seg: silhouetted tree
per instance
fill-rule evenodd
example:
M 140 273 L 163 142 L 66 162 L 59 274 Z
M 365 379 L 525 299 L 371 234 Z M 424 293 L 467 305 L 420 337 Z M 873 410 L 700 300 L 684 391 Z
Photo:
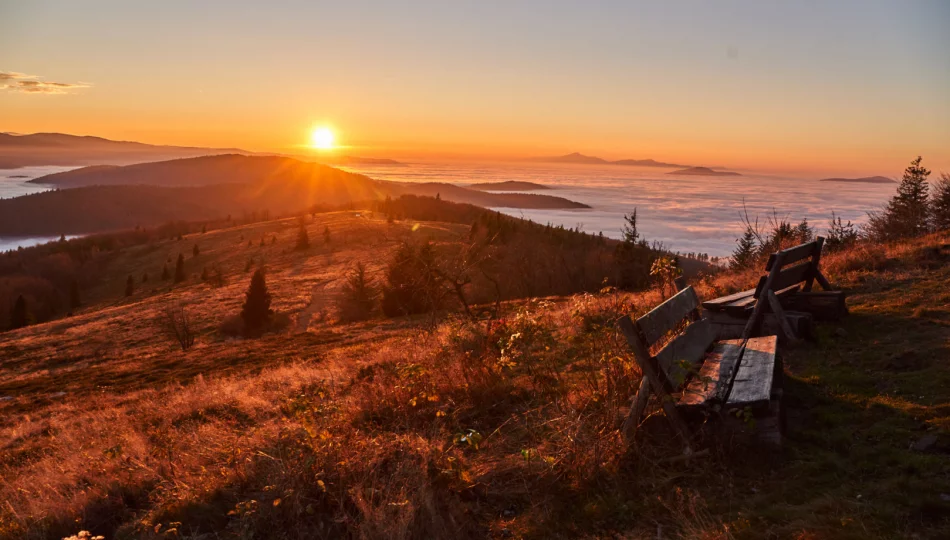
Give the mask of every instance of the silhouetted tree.
M 205 234 L 207 232 L 207 228 L 206 225 L 203 225 L 202 228 L 202 234 Z
M 624 224 L 622 228 L 622 238 L 625 243 L 632 244 L 638 244 L 640 240 L 640 235 L 638 230 L 637 215 L 637 208 L 634 209 L 631 215 L 624 214 Z
M 325 245 L 326 244 L 330 244 L 331 240 L 331 235 L 330 230 L 328 226 L 325 226 L 325 228 L 323 232 L 323 237 Z
M 133 296 L 135 288 L 135 283 L 132 275 L 129 275 L 126 282 L 125 291 L 125 296 Z
M 29 314 L 26 300 L 23 295 L 19 295 L 15 301 L 11 311 L 10 324 L 11 329 L 16 329 L 24 327 L 29 323 Z
M 203 282 L 208 280 L 209 276 L 207 266 L 203 267 L 202 272 L 200 277 Z
M 271 320 L 273 312 L 270 308 L 271 298 L 266 286 L 264 268 L 258 268 L 252 276 L 251 280 L 242 309 L 241 314 L 246 335 L 253 335 L 261 331 Z
M 382 309 L 387 316 L 394 316 L 429 312 L 439 307 L 442 297 L 439 280 L 436 274 L 434 252 L 431 244 L 427 242 L 417 248 L 408 242 L 401 245 L 390 261 L 387 270 L 387 285 L 383 288 Z
M 347 274 L 346 279 L 341 291 L 342 295 L 339 306 L 341 320 L 348 321 L 365 320 L 371 313 L 376 293 L 372 280 L 367 274 L 365 267 L 362 262 L 358 262 L 356 266 Z
M 835 251 L 854 244 L 858 238 L 858 233 L 850 220 L 845 223 L 842 222 L 841 218 L 833 213 L 830 222 L 824 246 L 831 251 Z
M 307 230 L 304 224 L 301 221 L 299 228 L 295 245 L 295 249 L 300 250 L 305 250 L 309 248 L 309 238 Z
M 195 257 L 199 256 L 200 252 L 199 246 L 196 244 L 195 244 L 192 251 L 193 253 L 193 257 Z
M 756 234 L 751 225 L 747 225 L 742 237 L 737 240 L 737 246 L 732 255 L 731 265 L 733 269 L 744 269 L 753 265 L 757 257 L 758 251 L 756 245 Z
M 869 220 L 866 228 L 869 236 L 878 240 L 887 240 L 921 235 L 926 233 L 929 228 L 928 186 L 927 179 L 931 171 L 921 165 L 922 159 L 919 155 L 905 170 L 896 194 L 881 213 L 869 212 Z
M 795 229 L 794 236 L 797 237 L 797 241 L 801 243 L 809 242 L 814 239 L 814 232 L 812 228 L 809 224 L 806 217 L 804 218 Z
M 174 277 L 174 283 L 180 283 L 184 281 L 186 277 L 184 266 L 184 256 L 181 254 L 179 254 L 176 264 L 175 272 Z
M 170 277 L 170 276 L 168 268 L 167 263 L 164 263 L 161 275 L 161 280 L 166 281 L 171 278 Z
M 81 307 L 81 302 L 79 288 L 77 280 L 73 280 L 70 285 L 70 310 L 74 310 Z
M 931 196 L 931 204 L 932 224 L 934 229 L 939 231 L 946 230 L 950 230 L 950 174 L 942 173 L 940 179 L 935 183 L 933 192 Z

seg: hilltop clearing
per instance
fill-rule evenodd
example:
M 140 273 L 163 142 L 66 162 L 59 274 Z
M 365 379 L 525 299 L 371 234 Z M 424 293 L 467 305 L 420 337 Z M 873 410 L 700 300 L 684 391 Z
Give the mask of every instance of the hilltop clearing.
M 819 342 L 784 352 L 790 431 L 783 451 L 773 454 L 726 439 L 705 441 L 714 451 L 708 459 L 657 467 L 666 437 L 656 430 L 632 452 L 623 447 L 617 429 L 640 377 L 613 322 L 621 312 L 643 313 L 662 300 L 658 291 L 539 297 L 475 309 L 474 319 L 446 313 L 342 322 L 335 313 L 345 270 L 362 261 L 378 283 L 389 255 L 405 240 L 426 236 L 445 254 L 473 233 L 469 225 L 387 220 L 340 212 L 316 215 L 306 223 L 312 246 L 303 252 L 291 248 L 300 228 L 294 219 L 255 223 L 116 250 L 74 316 L 0 334 L 0 498 L 0 537 L 57 538 L 84 528 L 111 538 L 160 538 L 170 527 L 189 535 L 394 538 L 656 536 L 743 538 L 778 537 L 944 537 L 948 531 L 950 426 L 950 291 L 950 238 L 945 235 L 890 245 L 865 244 L 821 259 L 827 278 L 848 291 L 851 315 L 837 326 L 819 326 Z M 252 266 L 265 262 L 274 309 L 287 320 L 282 329 L 253 340 L 222 334 L 221 324 L 239 310 Z M 160 325 L 168 305 L 185 305 L 198 341 L 185 353 Z M 754 283 L 758 272 L 693 280 L 702 298 L 735 291 Z M 186 257 L 187 279 L 179 285 L 155 281 L 153 270 L 197 243 L 201 254 Z M 509 229 L 512 257 L 529 253 L 515 247 L 519 236 L 539 253 L 542 239 L 574 236 Z M 205 263 L 222 269 L 223 283 L 214 287 L 195 276 Z M 123 275 L 151 274 L 130 296 L 122 296 Z M 559 265 L 533 263 L 501 269 L 508 281 L 514 268 L 538 268 L 548 273 Z M 560 274 L 527 276 L 537 286 Z

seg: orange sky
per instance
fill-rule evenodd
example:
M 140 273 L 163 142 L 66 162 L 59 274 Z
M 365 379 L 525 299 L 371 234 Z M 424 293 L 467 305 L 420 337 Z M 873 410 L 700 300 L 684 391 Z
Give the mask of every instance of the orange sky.
M 911 13 L 895 2 L 840 3 L 833 6 L 762 6 L 727 2 L 714 6 L 704 2 L 667 6 L 648 4 L 545 4 L 543 17 L 528 4 L 514 6 L 421 4 L 397 9 L 388 3 L 329 6 L 317 3 L 263 9 L 252 3 L 200 4 L 79 3 L 35 1 L 3 6 L 0 15 L 0 88 L 0 132 L 55 131 L 161 144 L 231 147 L 262 151 L 301 152 L 313 125 L 332 125 L 345 154 L 399 158 L 446 157 L 506 158 L 579 152 L 610 158 L 640 158 L 747 169 L 896 175 L 918 153 L 932 169 L 950 171 L 950 39 L 939 21 L 950 22 L 950 6 L 921 1 Z

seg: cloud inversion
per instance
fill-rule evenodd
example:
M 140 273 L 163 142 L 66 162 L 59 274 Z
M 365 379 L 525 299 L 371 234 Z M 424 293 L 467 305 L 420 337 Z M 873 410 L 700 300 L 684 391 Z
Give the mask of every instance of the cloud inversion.
M 92 85 L 85 83 L 64 83 L 38 80 L 38 76 L 15 72 L 8 72 L 0 71 L 0 89 L 4 89 L 8 91 L 35 94 L 66 94 L 73 90 L 90 87 Z

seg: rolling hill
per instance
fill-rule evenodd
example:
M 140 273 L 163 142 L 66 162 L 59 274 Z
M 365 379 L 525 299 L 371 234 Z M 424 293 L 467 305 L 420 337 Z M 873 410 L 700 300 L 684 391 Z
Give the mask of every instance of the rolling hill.
M 411 195 L 427 196 L 489 208 L 558 208 L 581 209 L 588 206 L 564 198 L 538 194 L 484 192 L 444 183 L 403 183 L 380 181 L 324 165 L 275 156 L 247 156 L 232 154 L 123 166 L 94 166 L 37 178 L 33 182 L 65 188 L 17 198 L 0 200 L 0 234 L 13 236 L 32 235 L 85 234 L 140 226 L 149 227 L 176 220 L 194 221 L 218 219 L 255 212 L 276 215 L 301 212 L 314 207 L 327 208 Z

